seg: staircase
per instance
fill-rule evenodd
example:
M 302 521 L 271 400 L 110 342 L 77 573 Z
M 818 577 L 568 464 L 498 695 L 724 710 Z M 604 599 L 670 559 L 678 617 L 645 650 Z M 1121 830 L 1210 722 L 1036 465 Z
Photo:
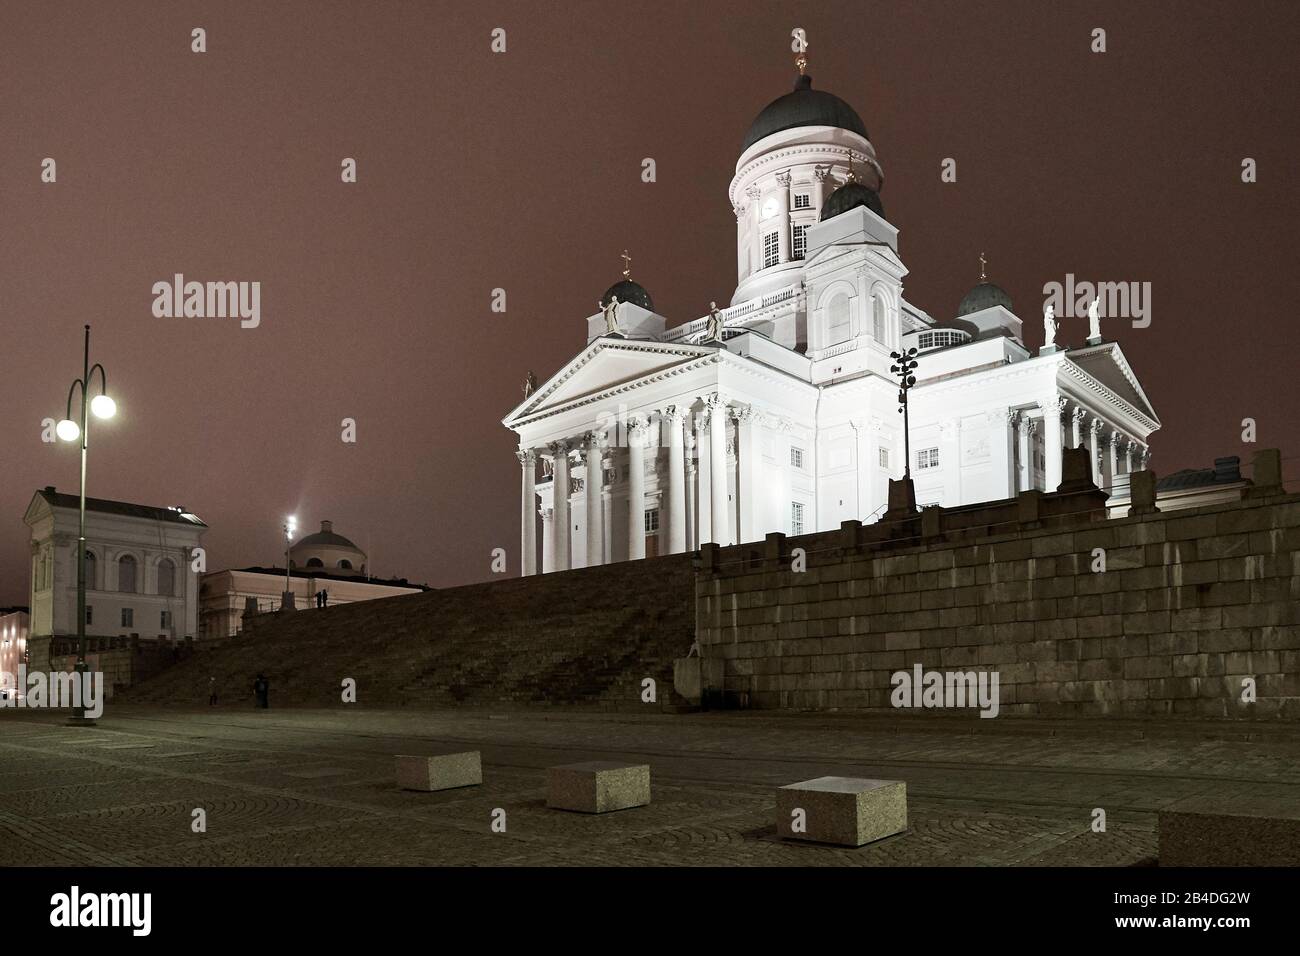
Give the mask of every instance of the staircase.
M 694 635 L 693 575 L 690 555 L 675 555 L 594 568 L 512 579 L 322 609 L 263 615 L 240 636 L 209 645 L 154 677 L 118 694 L 118 701 L 177 706 L 206 705 L 211 677 L 215 677 L 221 705 L 252 706 L 252 682 L 259 671 L 271 681 L 271 706 L 340 706 L 344 678 L 356 680 L 358 705 L 378 707 L 530 707 L 587 705 L 607 709 L 643 709 L 641 680 L 654 678 L 659 705 L 670 709 L 685 704 L 672 691 L 672 660 L 686 655 Z

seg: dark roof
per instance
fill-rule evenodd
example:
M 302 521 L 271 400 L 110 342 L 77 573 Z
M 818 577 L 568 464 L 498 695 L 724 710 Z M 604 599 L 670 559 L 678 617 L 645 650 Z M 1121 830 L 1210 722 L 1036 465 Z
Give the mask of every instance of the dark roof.
M 654 311 L 653 302 L 647 290 L 635 281 L 625 278 L 609 288 L 599 300 L 602 307 L 608 305 L 612 296 L 617 296 L 619 303 L 630 302 L 652 312 Z
M 788 129 L 807 126 L 829 126 L 848 130 L 869 139 L 866 128 L 857 113 L 844 101 L 830 93 L 812 89 L 812 76 L 804 75 L 797 78 L 793 91 L 772 101 L 759 113 L 746 134 L 741 152 L 767 136 Z
M 149 506 L 125 502 L 87 497 L 86 506 L 88 511 L 169 522 L 193 526 L 208 527 L 197 516 L 175 508 Z M 48 486 L 36 493 L 53 507 L 79 509 L 79 495 L 57 492 L 53 486 Z
M 860 182 L 852 181 L 845 183 L 832 192 L 823 205 L 819 221 L 826 221 L 852 209 L 864 206 L 882 218 L 886 218 L 882 202 L 878 193 Z
M 1013 313 L 1011 297 L 1001 287 L 986 281 L 982 281 L 966 294 L 959 305 L 957 315 L 959 317 L 993 307 L 1000 306 Z
M 336 575 L 320 569 L 295 567 L 293 577 L 302 578 L 306 577 L 352 583 L 361 583 L 400 587 L 406 587 L 424 590 L 434 590 L 427 585 L 412 583 L 405 578 L 395 579 L 383 579 L 352 575 Z M 284 568 L 268 567 L 249 567 L 229 570 L 273 575 L 283 578 L 285 574 Z
M 12 606 L 10 607 L 0 607 L 0 616 L 16 613 L 29 613 L 29 606 Z
M 361 552 L 360 548 L 347 538 L 332 532 L 316 532 L 301 539 L 292 545 L 292 550 L 305 546 L 339 547 L 352 549 Z
M 1240 460 L 1238 456 L 1216 458 L 1214 467 L 1207 469 L 1185 469 L 1175 472 L 1157 480 L 1157 491 L 1171 491 L 1239 482 L 1244 480 L 1240 472 Z

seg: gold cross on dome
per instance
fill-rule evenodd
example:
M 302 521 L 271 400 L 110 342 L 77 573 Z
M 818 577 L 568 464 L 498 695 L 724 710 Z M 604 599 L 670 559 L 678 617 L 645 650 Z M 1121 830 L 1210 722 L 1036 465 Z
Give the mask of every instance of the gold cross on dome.
M 981 273 L 980 277 L 981 281 L 986 281 L 986 259 L 984 253 L 981 251 L 980 257 Z
M 625 278 L 630 277 L 630 266 L 631 258 L 626 249 L 623 252 L 621 257 L 624 262 L 623 274 Z

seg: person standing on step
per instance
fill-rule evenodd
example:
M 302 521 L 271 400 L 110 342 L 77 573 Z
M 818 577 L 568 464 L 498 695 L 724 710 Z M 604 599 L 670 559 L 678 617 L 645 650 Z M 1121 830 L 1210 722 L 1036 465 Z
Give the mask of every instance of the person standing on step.
M 209 688 L 210 692 L 209 697 L 209 706 L 216 706 L 218 699 L 216 681 L 215 676 L 211 676 Z
M 328 589 L 323 589 L 321 593 L 322 602 L 321 603 L 321 607 L 328 607 Z
M 260 709 L 267 709 L 269 706 L 269 682 L 263 674 L 259 673 L 254 683 L 253 687 L 256 699 L 256 706 Z

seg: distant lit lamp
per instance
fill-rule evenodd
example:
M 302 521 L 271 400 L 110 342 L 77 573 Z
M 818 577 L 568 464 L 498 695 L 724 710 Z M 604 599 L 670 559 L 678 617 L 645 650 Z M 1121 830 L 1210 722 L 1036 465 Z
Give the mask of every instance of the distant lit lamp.
M 106 372 L 100 363 L 90 367 L 89 358 L 90 325 L 85 325 L 83 359 L 83 376 L 72 383 L 68 396 L 65 418 L 56 425 L 56 434 L 61 440 L 71 442 L 80 440 L 79 527 L 77 562 L 77 655 L 76 670 L 79 681 L 88 669 L 86 661 L 87 643 L 85 629 L 86 620 L 85 539 L 86 485 L 88 437 L 88 410 L 98 418 L 105 419 L 113 417 L 116 412 L 116 403 L 106 393 Z M 94 721 L 85 719 L 84 700 L 75 710 L 72 723 L 92 726 Z M 100 374 L 100 393 L 88 400 L 88 393 L 95 370 Z M 80 390 L 79 409 L 79 422 L 73 419 L 73 394 Z

